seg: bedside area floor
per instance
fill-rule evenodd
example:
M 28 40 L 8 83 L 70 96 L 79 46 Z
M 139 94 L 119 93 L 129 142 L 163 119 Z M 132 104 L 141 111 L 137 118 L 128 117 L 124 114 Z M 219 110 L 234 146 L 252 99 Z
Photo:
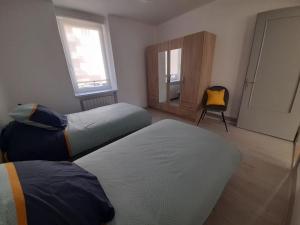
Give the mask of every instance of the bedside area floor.
M 295 184 L 295 175 L 291 169 L 294 145 L 290 142 L 265 135 L 241 129 L 229 124 L 229 133 L 226 132 L 223 122 L 215 118 L 206 117 L 198 126 L 212 131 L 222 136 L 229 141 L 235 144 L 240 151 L 242 156 L 240 167 L 233 176 L 224 191 L 219 201 L 204 225 L 287 225 L 290 218 L 290 208 L 291 208 Z M 195 123 L 170 114 L 151 109 L 148 109 L 152 116 L 153 123 L 163 119 L 174 119 L 191 124 Z

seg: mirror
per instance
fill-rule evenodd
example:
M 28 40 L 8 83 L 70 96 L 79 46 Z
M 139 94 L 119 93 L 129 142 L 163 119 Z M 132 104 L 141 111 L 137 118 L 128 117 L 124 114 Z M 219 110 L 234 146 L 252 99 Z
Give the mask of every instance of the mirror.
M 174 49 L 169 51 L 165 51 L 159 52 L 158 59 L 158 71 L 159 79 L 158 77 L 159 87 L 159 103 L 164 103 L 168 102 L 173 105 L 179 105 L 180 101 L 181 79 L 181 60 L 182 48 Z
M 168 98 L 170 103 L 173 104 L 179 105 L 180 101 L 181 80 L 181 57 L 182 49 L 180 48 L 178 49 L 174 49 L 170 51 L 170 76 L 169 89 L 169 93 Z

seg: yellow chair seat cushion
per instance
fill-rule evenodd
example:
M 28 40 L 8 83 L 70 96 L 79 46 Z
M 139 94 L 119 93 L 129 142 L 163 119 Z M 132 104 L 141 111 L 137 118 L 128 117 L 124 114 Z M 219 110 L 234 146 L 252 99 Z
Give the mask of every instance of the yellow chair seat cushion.
M 225 95 L 225 91 L 224 89 L 222 90 L 207 90 L 207 93 L 208 97 L 206 105 L 220 105 L 225 106 L 224 95 Z

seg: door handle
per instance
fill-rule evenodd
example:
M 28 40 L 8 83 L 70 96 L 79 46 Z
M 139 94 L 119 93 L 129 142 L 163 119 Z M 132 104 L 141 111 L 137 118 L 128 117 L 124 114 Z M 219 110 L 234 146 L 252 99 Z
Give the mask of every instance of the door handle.
M 247 90 L 245 89 L 247 89 L 249 84 L 252 84 L 252 88 L 251 88 L 249 97 L 247 106 L 250 107 L 250 104 L 252 100 L 253 92 L 253 87 L 255 82 L 253 81 L 248 81 L 246 78 L 244 85 L 244 90 L 242 91 L 246 92 Z
M 256 82 L 253 81 L 249 82 L 251 81 L 245 80 L 244 87 L 245 88 L 247 88 L 249 84 L 254 84 Z

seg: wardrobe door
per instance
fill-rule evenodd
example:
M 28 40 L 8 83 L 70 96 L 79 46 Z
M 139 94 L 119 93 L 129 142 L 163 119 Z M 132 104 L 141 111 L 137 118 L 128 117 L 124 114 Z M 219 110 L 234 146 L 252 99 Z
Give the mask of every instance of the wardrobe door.
M 182 108 L 195 111 L 198 106 L 197 102 L 198 98 L 198 91 L 200 79 L 202 62 L 203 52 L 203 46 L 204 36 L 203 32 L 183 37 L 184 39 L 183 43 L 182 64 L 182 77 L 181 102 L 180 104 Z
M 211 83 L 212 69 L 213 64 L 214 52 L 216 40 L 216 36 L 215 34 L 204 31 L 203 48 L 202 60 L 201 67 L 201 71 L 199 83 L 197 98 L 197 106 L 201 106 L 202 101 L 205 90 L 208 88 Z
M 151 46 L 147 48 L 146 53 L 147 76 L 147 80 L 148 98 L 148 106 L 156 108 L 158 104 L 159 93 L 158 88 L 158 47 L 156 46 Z

